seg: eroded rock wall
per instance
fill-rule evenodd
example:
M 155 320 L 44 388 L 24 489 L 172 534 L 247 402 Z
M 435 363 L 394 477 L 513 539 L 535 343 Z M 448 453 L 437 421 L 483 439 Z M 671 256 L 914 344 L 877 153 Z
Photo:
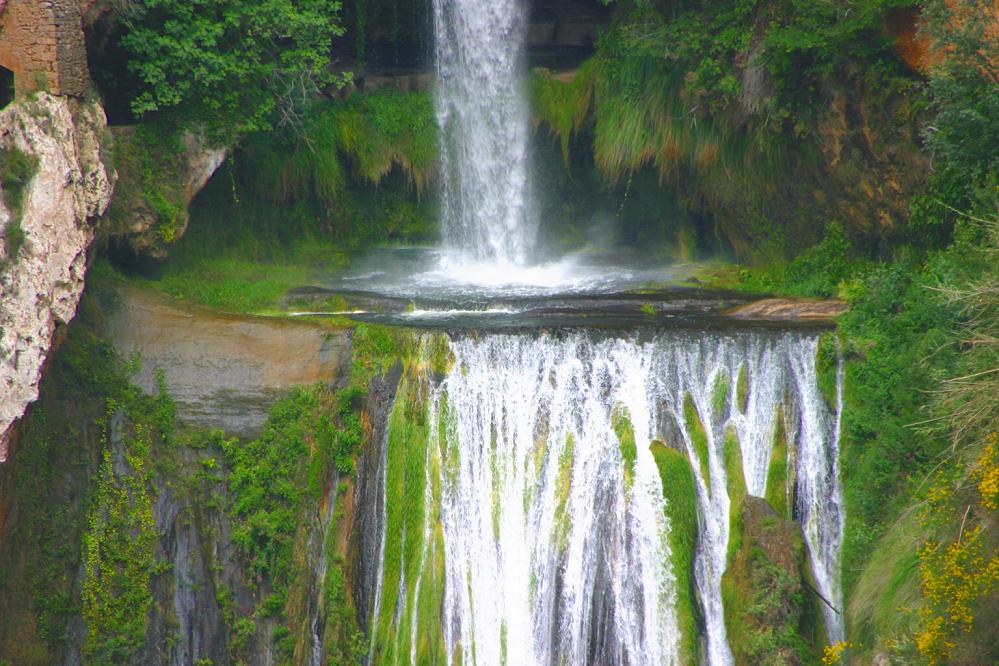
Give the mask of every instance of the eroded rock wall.
M 128 247 L 135 254 L 163 260 L 168 256 L 170 246 L 185 233 L 189 219 L 188 206 L 226 159 L 229 148 L 212 144 L 199 134 L 185 131 L 177 140 L 175 146 L 151 140 L 140 126 L 113 127 L 116 163 L 122 173 L 114 201 L 109 211 L 109 232 L 116 245 Z
M 107 124 L 103 110 L 96 102 L 86 102 L 40 93 L 32 99 L 13 104 L 0 113 L 0 148 L 14 149 L 38 161 L 33 175 L 23 187 L 21 211 L 9 211 L 0 200 L 0 230 L 6 238 L 17 225 L 24 239 L 13 256 L 6 256 L 8 244 L 0 248 L 5 267 L 0 275 L 0 462 L 6 460 L 11 427 L 38 396 L 38 385 L 57 327 L 72 320 L 84 287 L 87 249 L 96 235 L 92 220 L 104 212 L 112 196 L 114 175 L 102 161 L 101 140 Z

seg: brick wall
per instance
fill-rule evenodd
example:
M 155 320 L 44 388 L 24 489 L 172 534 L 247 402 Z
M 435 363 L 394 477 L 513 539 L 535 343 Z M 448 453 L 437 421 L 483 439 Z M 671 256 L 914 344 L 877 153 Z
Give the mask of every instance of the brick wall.
M 90 83 L 82 24 L 80 0 L 0 0 L 0 65 L 14 72 L 17 94 L 43 89 L 55 94 L 81 96 L 90 89 Z

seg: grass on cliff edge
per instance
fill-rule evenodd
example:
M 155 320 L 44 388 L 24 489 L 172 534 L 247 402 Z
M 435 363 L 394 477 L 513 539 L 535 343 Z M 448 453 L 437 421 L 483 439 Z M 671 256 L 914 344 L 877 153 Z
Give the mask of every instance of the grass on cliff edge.
M 90 269 L 100 277 L 115 282 L 126 282 L 156 291 L 183 302 L 205 306 L 224 311 L 252 314 L 276 314 L 281 312 L 281 298 L 291 288 L 309 284 L 309 279 L 314 270 L 306 265 L 291 263 L 263 263 L 239 259 L 219 258 L 173 264 L 168 262 L 158 275 L 152 276 L 124 273 L 105 260 L 98 262 Z

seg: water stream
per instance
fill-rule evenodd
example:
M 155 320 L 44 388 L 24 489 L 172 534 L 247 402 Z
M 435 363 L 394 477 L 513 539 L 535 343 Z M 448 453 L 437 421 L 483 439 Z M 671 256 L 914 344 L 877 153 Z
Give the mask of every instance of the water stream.
M 535 241 L 536 219 L 530 201 L 528 171 L 529 116 L 524 93 L 524 43 L 527 25 L 526 11 L 519 0 L 434 0 L 437 75 L 437 114 L 442 133 L 442 230 L 445 265 L 457 271 L 489 271 L 482 266 L 508 265 L 522 266 L 528 262 Z

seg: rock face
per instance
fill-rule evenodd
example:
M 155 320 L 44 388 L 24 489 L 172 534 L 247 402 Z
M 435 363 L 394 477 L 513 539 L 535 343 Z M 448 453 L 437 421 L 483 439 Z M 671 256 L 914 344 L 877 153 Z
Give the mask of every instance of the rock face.
M 6 237 L 19 224 L 24 240 L 14 256 L 6 257 L 7 247 L 0 248 L 5 267 L 0 277 L 0 463 L 6 459 L 7 443 L 12 425 L 38 395 L 38 384 L 57 325 L 72 320 L 84 286 L 87 250 L 95 234 L 91 220 L 107 209 L 112 193 L 114 177 L 102 162 L 100 140 L 107 123 L 102 108 L 94 102 L 83 102 L 41 93 L 34 99 L 11 105 L 0 113 L 0 148 L 17 150 L 38 160 L 34 175 L 23 188 L 23 204 L 19 215 L 0 204 L 0 228 Z
M 767 298 L 736 307 L 728 313 L 732 316 L 740 318 L 784 321 L 805 320 L 830 320 L 844 313 L 848 308 L 847 304 L 838 300 L 829 300 L 794 298 Z
M 187 132 L 182 135 L 177 146 L 162 145 L 150 139 L 135 127 L 115 127 L 113 131 L 116 159 L 121 175 L 115 198 L 108 215 L 111 221 L 110 233 L 119 245 L 126 245 L 136 254 L 163 260 L 167 255 L 169 245 L 180 238 L 186 230 L 189 218 L 188 207 L 191 201 L 225 160 L 228 148 L 210 145 L 202 136 Z
M 350 365 L 350 338 L 348 332 L 329 332 L 304 322 L 226 314 L 197 308 L 183 308 L 151 294 L 132 289 L 121 289 L 110 299 L 106 334 L 122 357 L 140 354 L 141 369 L 132 382 L 152 394 L 157 388 L 157 373 L 161 370 L 168 391 L 177 404 L 178 414 L 183 420 L 208 428 L 218 427 L 240 437 L 254 437 L 265 421 L 267 408 L 292 387 L 320 382 L 336 385 L 346 380 Z
M 170 415 L 170 436 L 162 429 L 164 414 L 124 385 L 110 341 L 125 355 L 140 354 L 143 371 L 138 378 L 145 388 L 155 387 L 155 369 L 165 368 L 178 419 L 219 424 L 208 414 L 214 389 L 227 385 L 227 408 L 263 414 L 258 386 L 325 381 L 340 384 L 347 379 L 350 337 L 320 324 L 231 316 L 180 307 L 152 293 L 114 288 L 94 280 L 86 292 L 76 318 L 45 371 L 38 400 L 19 427 L 11 461 L 0 469 L 0 663 L 28 666 L 124 663 L 187 666 L 202 663 L 271 666 L 278 663 L 320 664 L 316 645 L 341 645 L 333 631 L 344 615 L 327 593 L 345 565 L 354 491 L 351 480 L 331 468 L 328 474 L 300 459 L 293 484 L 311 488 L 293 519 L 297 524 L 290 556 L 295 572 L 281 616 L 256 611 L 274 592 L 271 568 L 247 557 L 248 523 L 240 521 L 232 507 L 242 495 L 231 482 L 231 459 L 212 438 L 196 437 L 192 445 Z M 152 598 L 138 625 L 109 610 L 117 597 Z M 371 390 L 382 410 L 361 422 L 383 425 L 392 399 L 384 380 Z M 109 565 L 119 566 L 123 543 L 146 543 L 128 560 L 139 565 L 117 575 L 109 573 Z M 277 430 L 315 443 L 321 420 L 304 429 Z M 294 636 L 282 642 L 274 632 L 285 623 Z M 206 404 L 198 404 L 191 387 L 202 383 Z M 110 644 L 120 646 L 119 659 L 102 658 Z M 122 340 L 106 340 L 109 327 L 126 335 Z
M 813 587 L 807 583 L 810 572 L 805 546 L 798 523 L 781 518 L 764 498 L 745 496 L 739 508 L 740 541 L 723 579 L 726 601 L 726 623 L 737 666 L 763 663 L 793 665 L 817 662 L 814 645 L 822 643 L 816 604 L 821 602 L 814 597 Z

